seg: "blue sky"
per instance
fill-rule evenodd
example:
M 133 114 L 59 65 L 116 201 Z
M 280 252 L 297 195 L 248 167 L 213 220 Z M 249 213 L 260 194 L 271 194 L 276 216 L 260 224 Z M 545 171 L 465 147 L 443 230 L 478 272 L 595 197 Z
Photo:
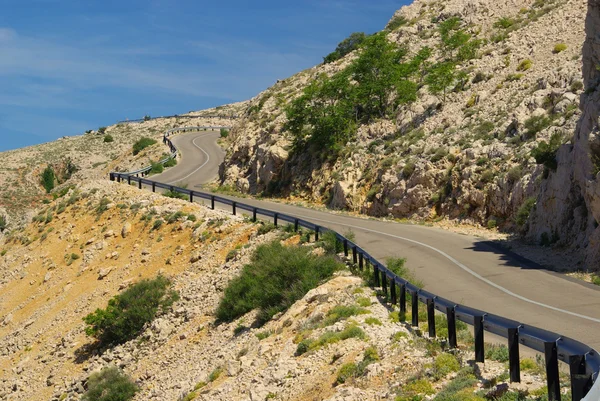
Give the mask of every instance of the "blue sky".
M 342 40 L 353 31 L 375 32 L 382 29 L 396 10 L 410 1 L 404 0 L 333 0 L 267 1 L 115 0 L 0 0 L 0 151 L 53 140 L 64 135 L 73 135 L 127 118 L 134 119 L 146 115 L 168 115 L 207 108 L 252 97 L 275 82 L 316 64 Z

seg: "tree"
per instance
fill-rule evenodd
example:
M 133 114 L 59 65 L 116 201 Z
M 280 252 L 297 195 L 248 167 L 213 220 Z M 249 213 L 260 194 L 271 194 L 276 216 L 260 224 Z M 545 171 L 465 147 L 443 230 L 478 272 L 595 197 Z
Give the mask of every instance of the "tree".
M 47 193 L 50 193 L 55 186 L 56 177 L 53 169 L 51 166 L 47 166 L 45 170 L 43 171 L 41 179 L 42 184 L 44 187 Z
M 367 36 L 364 32 L 355 32 L 338 44 L 335 50 L 324 58 L 324 62 L 325 64 L 333 62 L 341 58 L 355 50 L 362 44 Z
M 425 78 L 425 82 L 428 86 L 429 90 L 432 94 L 436 94 L 443 93 L 443 101 L 446 102 L 446 94 L 448 89 L 454 82 L 456 79 L 455 63 L 451 62 L 443 62 L 433 65 Z

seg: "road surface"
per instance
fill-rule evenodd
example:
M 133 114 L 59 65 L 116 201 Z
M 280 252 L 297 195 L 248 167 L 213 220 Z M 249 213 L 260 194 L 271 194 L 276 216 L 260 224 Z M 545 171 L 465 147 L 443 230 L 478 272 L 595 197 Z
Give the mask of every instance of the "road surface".
M 583 342 L 596 349 L 600 349 L 600 287 L 567 278 L 561 275 L 547 271 L 527 260 L 497 247 L 480 238 L 459 234 L 436 228 L 359 218 L 261 200 L 228 197 L 248 204 L 300 217 L 343 233 L 350 229 L 355 233 L 357 243 L 378 260 L 383 261 L 388 257 L 407 257 L 407 265 L 425 285 L 428 291 L 458 303 L 562 334 Z M 215 178 L 224 154 L 216 143 L 218 132 L 203 132 L 173 136 L 173 143 L 183 153 L 177 166 L 152 179 L 166 183 L 187 184 L 189 189 L 200 189 L 200 185 Z

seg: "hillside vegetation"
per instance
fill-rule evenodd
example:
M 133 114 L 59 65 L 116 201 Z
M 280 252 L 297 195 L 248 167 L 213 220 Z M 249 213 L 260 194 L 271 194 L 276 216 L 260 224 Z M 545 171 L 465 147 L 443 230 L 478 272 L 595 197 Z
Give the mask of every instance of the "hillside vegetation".
M 576 124 L 580 117 L 579 98 L 586 95 L 581 67 L 586 9 L 585 0 L 536 0 L 466 2 L 462 0 L 417 2 L 398 11 L 382 31 L 373 35 L 353 34 L 323 59 L 324 63 L 277 83 L 251 100 L 244 116 L 231 131 L 229 147 L 220 183 L 246 193 L 306 200 L 319 205 L 373 215 L 428 220 L 444 218 L 525 235 L 532 243 L 562 247 L 586 247 L 595 223 L 591 217 L 574 210 L 586 201 L 576 190 L 565 200 L 565 215 L 556 223 L 537 217 L 541 206 L 551 216 L 564 210 L 551 200 L 563 196 L 545 189 L 554 177 L 568 180 L 558 167 L 571 161 L 568 149 L 574 149 Z M 595 258 L 575 251 L 571 257 L 592 267 Z M 576 231 L 587 231 L 585 237 L 573 238 Z M 595 176 L 593 166 L 586 174 Z

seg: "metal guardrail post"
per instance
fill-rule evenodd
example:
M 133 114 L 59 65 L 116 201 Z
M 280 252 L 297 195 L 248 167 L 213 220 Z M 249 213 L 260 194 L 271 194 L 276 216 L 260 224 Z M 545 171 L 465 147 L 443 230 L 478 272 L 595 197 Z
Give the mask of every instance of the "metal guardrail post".
M 193 191 L 190 191 L 189 198 L 189 202 L 194 202 L 194 198 Z
M 548 395 L 548 401 L 561 401 L 559 373 L 557 345 L 556 342 L 544 342 L 545 356 L 545 362 L 547 379 Z
M 154 182 L 152 182 L 152 191 L 153 193 L 156 192 L 156 183 Z
M 447 306 L 446 309 L 446 313 L 448 328 L 448 339 L 450 348 L 457 348 L 456 320 L 455 311 L 455 306 Z
M 348 243 L 347 239 L 344 239 L 343 243 L 344 251 L 344 255 L 347 257 L 349 253 L 348 250 Z
M 278 225 L 278 213 L 274 213 L 274 226 L 277 227 Z
M 319 240 L 319 238 L 320 226 L 315 226 L 315 242 Z
M 520 360 L 519 343 L 519 339 L 518 328 L 508 328 L 508 341 L 509 359 L 510 381 L 513 382 L 521 382 L 520 371 Z
M 297 232 L 299 228 L 299 219 L 296 218 L 294 222 L 294 231 Z
M 407 285 L 404 284 L 400 285 L 400 296 L 399 305 L 401 314 L 406 314 L 406 286 Z
M 474 326 L 475 348 L 475 358 L 476 362 L 484 362 L 485 355 L 484 348 L 484 335 L 483 316 L 474 316 Z
M 381 285 L 383 292 L 384 295 L 386 299 L 388 298 L 387 281 L 387 275 L 382 270 L 381 275 Z
M 392 305 L 396 304 L 397 302 L 397 297 L 396 284 L 392 277 L 390 280 L 390 300 Z
M 138 182 L 138 188 L 141 189 L 142 189 L 142 179 L 139 179 Z
M 215 208 L 215 197 L 213 194 L 211 197 L 211 209 L 214 210 Z
M 592 385 L 591 375 L 588 375 L 586 371 L 585 355 L 570 355 L 569 361 L 571 380 L 571 395 L 573 401 L 580 401 L 590 389 Z
M 373 278 L 375 287 L 379 287 L 380 285 L 379 269 L 375 266 L 373 266 Z
M 357 257 L 358 259 L 357 251 L 357 247 L 355 246 L 354 245 L 352 249 L 353 255 L 353 262 L 356 266 L 357 262 Z
M 363 257 L 364 259 L 363 254 L 361 251 L 358 255 L 359 257 L 359 269 L 362 270 L 363 270 Z
M 235 217 L 236 213 L 236 208 L 237 204 L 234 200 L 234 202 L 232 202 L 232 213 Z
M 436 336 L 435 312 L 434 305 L 434 299 L 432 298 L 427 298 L 426 303 L 427 307 L 428 327 L 429 337 L 431 338 L 435 338 Z
M 255 206 L 253 209 L 253 214 L 252 221 L 255 222 L 257 221 L 257 209 Z
M 114 181 L 115 179 L 114 175 L 111 171 L 110 176 L 110 181 Z
M 127 177 L 128 185 L 131 185 L 131 177 L 129 174 Z
M 417 327 L 419 322 L 418 317 L 418 298 L 417 291 L 409 291 L 411 296 L 411 300 L 412 306 L 411 310 L 412 326 Z

